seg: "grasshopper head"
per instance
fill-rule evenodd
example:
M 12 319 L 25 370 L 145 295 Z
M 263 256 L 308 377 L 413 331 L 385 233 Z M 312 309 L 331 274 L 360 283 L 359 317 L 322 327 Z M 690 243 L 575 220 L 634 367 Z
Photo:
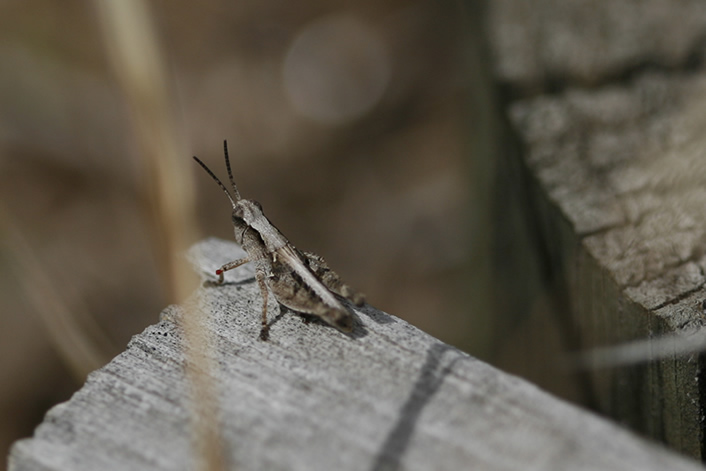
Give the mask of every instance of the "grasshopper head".
M 254 222 L 258 217 L 262 217 L 262 208 L 260 204 L 254 201 L 242 199 L 240 199 L 233 205 L 232 218 L 236 240 L 239 244 L 243 244 L 243 236 L 246 230 L 252 227 Z
M 234 224 L 243 223 L 252 226 L 258 219 L 263 217 L 263 210 L 260 203 L 252 200 L 240 199 L 233 206 L 232 217 Z

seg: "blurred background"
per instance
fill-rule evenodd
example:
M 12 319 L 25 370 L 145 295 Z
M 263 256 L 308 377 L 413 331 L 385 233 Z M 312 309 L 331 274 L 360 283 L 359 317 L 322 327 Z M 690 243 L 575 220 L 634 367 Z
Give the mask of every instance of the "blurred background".
M 171 117 L 184 154 L 169 156 L 188 166 L 197 187 L 193 238 L 215 236 L 233 241 L 229 204 L 220 190 L 190 159 L 195 153 L 224 179 L 222 141 L 228 139 L 234 176 L 243 197 L 260 200 L 269 217 L 298 248 L 319 253 L 350 284 L 366 294 L 371 305 L 402 318 L 445 341 L 483 357 L 490 322 L 478 316 L 487 309 L 486 219 L 490 168 L 489 84 L 483 50 L 481 13 L 474 2 L 340 1 L 260 2 L 213 0 L 196 2 L 152 1 L 149 5 L 168 83 Z M 6 0 L 0 7 L 0 444 L 4 455 L 13 440 L 30 435 L 49 407 L 68 398 L 84 382 L 86 374 L 122 351 L 131 336 L 158 320 L 159 312 L 173 300 L 160 270 L 160 238 L 150 205 L 151 180 L 144 173 L 145 150 L 137 135 L 153 131 L 135 119 L 111 61 L 95 4 L 86 1 Z

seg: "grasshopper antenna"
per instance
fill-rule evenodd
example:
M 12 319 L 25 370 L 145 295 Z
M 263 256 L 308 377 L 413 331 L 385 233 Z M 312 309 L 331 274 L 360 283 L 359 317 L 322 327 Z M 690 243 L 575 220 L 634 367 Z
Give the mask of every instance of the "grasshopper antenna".
M 224 140 L 224 153 L 226 166 L 229 178 L 234 194 L 236 200 L 240 200 L 241 197 L 238 190 L 233 178 L 229 158 L 227 144 L 227 140 Z
M 211 177 L 220 187 L 224 192 L 232 204 L 233 208 L 235 208 L 235 202 L 227 189 L 214 173 L 199 159 L 194 155 L 193 158 Z M 236 194 L 239 200 L 239 195 L 236 189 Z M 228 165 L 229 175 L 230 173 L 230 168 Z M 227 157 L 226 153 L 226 162 L 228 162 Z M 232 176 L 231 181 L 232 183 Z

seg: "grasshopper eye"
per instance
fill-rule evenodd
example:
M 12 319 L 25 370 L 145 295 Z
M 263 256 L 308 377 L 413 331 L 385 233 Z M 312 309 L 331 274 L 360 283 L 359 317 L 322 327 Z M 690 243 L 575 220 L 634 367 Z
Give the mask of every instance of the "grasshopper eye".
M 263 210 L 262 206 L 258 201 L 254 201 L 253 199 L 252 203 L 262 212 Z

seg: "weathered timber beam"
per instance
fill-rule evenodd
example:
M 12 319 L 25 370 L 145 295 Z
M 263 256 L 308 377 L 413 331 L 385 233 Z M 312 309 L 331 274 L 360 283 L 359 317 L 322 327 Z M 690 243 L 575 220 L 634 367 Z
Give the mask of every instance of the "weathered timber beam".
M 497 79 L 503 83 L 508 114 L 521 148 L 501 167 L 496 210 L 497 271 L 493 286 L 497 287 L 495 316 L 496 364 L 566 397 L 595 409 L 627 426 L 704 460 L 706 400 L 703 354 L 683 354 L 683 350 L 704 335 L 706 262 L 706 138 L 704 42 L 706 31 L 706 3 L 697 0 L 618 1 L 614 2 L 547 0 L 529 3 L 513 0 L 489 1 L 489 29 Z M 557 359 L 629 343 L 630 350 L 601 350 L 601 364 L 569 376 L 552 367 Z M 631 344 L 661 338 L 658 342 L 642 343 L 639 350 Z
M 204 325 L 211 336 L 208 354 L 215 366 L 209 374 L 218 389 L 218 414 L 229 467 L 240 470 L 455 470 L 463 469 L 486 470 L 695 470 L 704 468 L 637 437 L 615 425 L 552 396 L 525 381 L 498 370 L 422 332 L 402 320 L 368 306 L 356 310 L 357 324 L 352 336 L 315 322 L 305 323 L 294 313 L 274 314 L 269 342 L 258 340 L 261 296 L 249 265 L 228 273 L 225 286 L 204 286 L 196 291 L 190 303 L 202 311 Z M 52 408 L 32 438 L 16 442 L 10 456 L 10 470 L 73 470 L 194 469 L 195 460 L 185 374 L 183 338 L 178 322 L 183 310 L 174 306 L 165 309 L 161 321 L 133 338 L 126 351 L 92 375 L 70 401 Z M 191 257 L 204 273 L 243 254 L 237 245 L 210 238 L 194 247 Z
M 674 354 L 679 348 L 679 336 L 686 337 L 703 328 L 705 288 L 706 208 L 705 117 L 703 109 L 706 74 L 677 75 L 648 73 L 628 83 L 597 90 L 570 89 L 556 96 L 535 98 L 513 104 L 511 116 L 525 144 L 525 156 L 537 224 L 554 272 L 555 294 L 566 299 L 563 310 L 554 314 L 568 349 L 579 352 L 667 335 L 673 336 L 675 349 L 666 351 L 647 345 L 638 363 L 611 368 L 597 367 L 588 371 L 588 381 L 582 384 L 592 399 L 592 406 L 620 421 L 698 458 L 704 448 L 702 363 L 697 351 L 690 355 Z M 547 341 L 537 337 L 528 341 L 539 345 Z M 621 364 L 621 358 L 616 350 L 614 363 Z

